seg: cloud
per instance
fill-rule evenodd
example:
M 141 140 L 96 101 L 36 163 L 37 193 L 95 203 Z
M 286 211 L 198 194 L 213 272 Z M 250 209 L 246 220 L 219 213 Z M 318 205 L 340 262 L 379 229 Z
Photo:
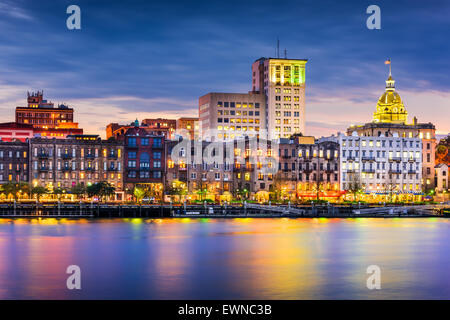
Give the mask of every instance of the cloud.
M 13 3 L 7 2 L 3 2 L 1 3 L 0 4 L 0 16 L 8 16 L 14 18 L 25 20 L 33 20 L 33 17 L 27 13 L 24 9 L 12 4 Z

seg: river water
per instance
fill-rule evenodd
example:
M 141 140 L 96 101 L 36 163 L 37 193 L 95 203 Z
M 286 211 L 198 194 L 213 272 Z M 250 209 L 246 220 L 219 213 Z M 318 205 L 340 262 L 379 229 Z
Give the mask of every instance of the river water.
M 435 218 L 290 219 L 286 218 L 204 219 L 112 219 L 108 220 L 68 219 L 0 219 L 0 299 L 443 299 L 450 299 L 450 220 Z M 69 276 L 65 271 L 69 265 L 78 265 L 81 271 L 81 290 L 68 290 L 65 282 Z M 368 290 L 367 285 L 367 266 L 375 265 L 380 268 L 381 289 Z

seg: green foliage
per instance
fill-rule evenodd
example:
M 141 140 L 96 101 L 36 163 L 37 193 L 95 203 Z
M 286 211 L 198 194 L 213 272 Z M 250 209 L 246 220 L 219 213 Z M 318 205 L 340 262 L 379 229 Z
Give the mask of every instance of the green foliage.
M 29 185 L 28 183 L 18 182 L 9 182 L 2 185 L 1 186 L 1 192 L 7 196 L 10 194 L 17 200 L 19 191 L 20 192 L 25 193 L 29 193 L 30 189 Z
M 32 188 L 30 192 L 31 195 L 36 195 L 37 202 L 38 201 L 39 201 L 41 196 L 48 193 L 49 191 L 46 187 L 40 186 L 36 186 Z
M 73 186 L 70 191 L 73 194 L 77 195 L 78 198 L 83 197 L 86 193 L 86 188 L 85 186 L 81 184 L 76 184 L 78 185 Z
M 115 193 L 115 187 L 113 186 L 109 183 L 105 181 L 102 181 L 91 185 L 86 188 L 86 191 L 89 197 L 93 197 L 96 196 L 101 200 L 105 199 L 109 196 L 113 196 Z

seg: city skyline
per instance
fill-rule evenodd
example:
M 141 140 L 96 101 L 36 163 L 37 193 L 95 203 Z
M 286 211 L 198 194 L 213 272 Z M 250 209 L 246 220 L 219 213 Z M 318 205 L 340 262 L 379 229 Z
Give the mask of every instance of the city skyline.
M 209 92 L 246 92 L 251 90 L 250 66 L 252 62 L 263 56 L 270 57 L 275 55 L 276 38 L 280 38 L 282 55 L 286 46 L 288 58 L 308 59 L 306 74 L 306 135 L 322 136 L 344 131 L 351 124 L 370 122 L 379 97 L 383 92 L 388 69 L 382 64 L 386 58 L 392 58 L 392 70 L 398 90 L 407 108 L 410 122 L 415 115 L 422 122 L 433 122 L 436 126 L 437 134 L 446 134 L 450 131 L 448 106 L 450 81 L 448 74 L 440 72 L 450 64 L 445 58 L 448 45 L 439 41 L 449 23 L 446 17 L 450 6 L 438 1 L 424 9 L 415 1 L 393 3 L 381 2 L 382 30 L 368 30 L 365 26 L 365 5 L 354 2 L 316 6 L 308 2 L 290 3 L 296 10 L 281 10 L 277 17 L 269 14 L 277 5 L 262 0 L 258 5 L 240 4 L 210 4 L 199 1 L 187 8 L 177 1 L 168 6 L 135 1 L 142 10 L 138 13 L 135 7 L 110 0 L 108 8 L 98 6 L 99 2 L 79 1 L 82 17 L 82 30 L 70 31 L 65 28 L 67 1 L 35 3 L 28 1 L 0 3 L 0 26 L 9 32 L 1 34 L 0 69 L 0 110 L 4 113 L 3 121 L 14 121 L 14 107 L 26 105 L 26 91 L 44 90 L 46 98 L 56 103 L 64 102 L 75 108 L 75 119 L 86 132 L 100 134 L 104 137 L 106 124 L 110 122 L 128 123 L 136 119 L 161 117 L 174 119 L 183 116 L 198 116 L 198 98 Z M 218 14 L 232 9 L 232 5 L 238 10 L 225 19 Z M 250 32 L 259 26 L 269 24 L 261 33 Z M 176 21 L 171 15 L 172 10 L 177 12 Z

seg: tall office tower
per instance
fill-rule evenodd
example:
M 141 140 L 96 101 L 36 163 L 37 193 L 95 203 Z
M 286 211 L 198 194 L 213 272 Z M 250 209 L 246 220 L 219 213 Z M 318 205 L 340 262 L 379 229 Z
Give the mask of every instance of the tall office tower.
M 300 133 L 305 134 L 305 66 L 308 60 L 304 59 L 260 58 L 253 63 L 252 68 L 252 91 L 264 94 L 266 98 L 265 110 L 266 126 L 269 135 L 274 138 L 289 138 L 291 135 Z

